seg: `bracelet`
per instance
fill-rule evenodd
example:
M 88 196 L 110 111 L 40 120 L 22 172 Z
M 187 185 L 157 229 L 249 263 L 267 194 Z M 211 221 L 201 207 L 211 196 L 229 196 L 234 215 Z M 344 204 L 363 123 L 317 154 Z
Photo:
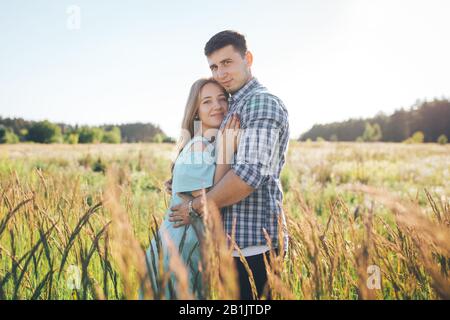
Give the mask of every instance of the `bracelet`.
M 197 218 L 201 217 L 193 208 L 193 200 L 190 200 L 188 204 L 189 216 L 192 217 L 199 217 Z

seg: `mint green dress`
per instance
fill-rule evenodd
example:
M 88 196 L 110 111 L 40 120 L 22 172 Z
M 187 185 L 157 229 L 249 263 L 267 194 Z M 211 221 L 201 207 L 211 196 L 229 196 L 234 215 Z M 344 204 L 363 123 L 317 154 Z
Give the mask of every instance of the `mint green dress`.
M 168 209 L 165 217 L 158 231 L 154 236 L 146 253 L 147 261 L 147 266 L 153 289 L 156 294 L 160 293 L 162 289 L 158 274 L 159 255 L 162 254 L 163 269 L 165 273 L 169 272 L 170 252 L 167 245 L 167 238 L 177 249 L 180 257 L 183 261 L 188 271 L 189 285 L 190 292 L 196 299 L 204 299 L 204 287 L 202 284 L 202 276 L 199 270 L 199 266 L 201 260 L 199 239 L 203 231 L 203 223 L 200 218 L 196 218 L 191 224 L 183 227 L 175 228 L 173 226 L 174 222 L 169 221 L 170 208 Z M 182 202 L 182 200 L 176 193 L 189 193 L 193 191 L 210 187 L 213 185 L 215 169 L 214 146 L 205 138 L 200 136 L 196 136 L 188 142 L 179 155 L 175 163 L 173 171 L 172 188 L 172 196 L 169 208 Z M 172 272 L 168 282 L 164 290 L 164 295 L 166 299 L 177 299 L 177 280 Z M 203 141 L 206 146 L 205 150 L 201 152 L 189 150 L 195 141 Z

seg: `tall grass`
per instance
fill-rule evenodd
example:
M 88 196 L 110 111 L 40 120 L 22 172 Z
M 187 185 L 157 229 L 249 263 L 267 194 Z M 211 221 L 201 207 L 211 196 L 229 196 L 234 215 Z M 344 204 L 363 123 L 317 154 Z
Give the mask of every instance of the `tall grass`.
M 288 244 L 280 243 L 289 248 L 285 256 L 283 248 L 266 259 L 268 283 L 263 299 L 270 293 L 273 299 L 450 299 L 450 259 L 449 150 L 447 146 L 422 146 L 387 144 L 364 144 L 292 143 L 282 179 L 285 196 L 284 207 L 290 239 Z M 146 145 L 100 146 L 77 146 L 70 150 L 63 146 L 0 146 L 0 299 L 137 299 L 139 291 L 146 299 L 162 299 L 166 288 L 177 292 L 176 298 L 191 299 L 195 297 L 188 289 L 187 268 L 177 254 L 179 249 L 169 243 L 171 257 L 170 270 L 162 270 L 162 261 L 147 261 L 145 253 L 162 220 L 170 199 L 162 184 L 169 175 L 170 146 Z M 205 231 L 200 245 L 203 259 L 200 267 L 201 299 L 236 299 L 239 295 L 236 271 L 231 253 L 235 248 L 234 235 L 225 235 L 219 211 L 209 208 L 204 218 Z M 156 285 L 150 282 L 148 268 L 158 268 L 160 277 Z M 96 171 L 93 159 L 100 159 L 106 170 Z M 172 289 L 171 274 L 178 280 Z

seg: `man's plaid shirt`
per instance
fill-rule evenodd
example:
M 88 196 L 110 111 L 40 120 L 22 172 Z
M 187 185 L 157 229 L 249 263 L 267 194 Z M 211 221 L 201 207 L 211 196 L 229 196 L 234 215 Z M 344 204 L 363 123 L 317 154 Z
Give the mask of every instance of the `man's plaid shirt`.
M 282 202 L 283 196 L 281 184 L 279 179 L 281 170 L 284 164 L 289 138 L 288 113 L 282 101 L 277 97 L 270 93 L 258 82 L 256 78 L 252 78 L 246 85 L 230 97 L 229 111 L 222 124 L 221 129 L 234 112 L 239 115 L 242 134 L 236 157 L 231 169 L 246 183 L 254 188 L 254 192 L 244 199 L 237 203 L 221 210 L 226 233 L 232 236 L 233 220 L 236 219 L 235 241 L 241 249 L 246 247 L 253 246 L 268 245 L 263 231 L 263 227 L 271 238 L 272 248 L 279 247 L 279 234 L 278 223 L 280 218 L 283 235 L 286 250 L 288 238 L 285 218 L 282 208 Z

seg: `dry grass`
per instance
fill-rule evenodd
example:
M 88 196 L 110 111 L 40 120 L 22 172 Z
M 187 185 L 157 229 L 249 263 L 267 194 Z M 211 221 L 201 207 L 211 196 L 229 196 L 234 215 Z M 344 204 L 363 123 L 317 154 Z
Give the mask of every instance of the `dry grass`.
M 292 143 L 282 179 L 285 196 L 284 207 L 290 238 L 287 255 L 271 253 L 269 264 L 267 260 L 268 289 L 274 299 L 450 299 L 450 259 L 449 150 L 447 146 L 428 145 Z M 168 272 L 163 271 L 161 260 L 154 267 L 160 270 L 157 288 L 153 287 L 147 272 L 148 263 L 144 253 L 162 220 L 169 201 L 162 184 L 168 175 L 171 146 L 150 145 L 96 146 L 46 146 L 30 145 L 0 146 L 0 299 L 136 299 L 140 288 L 144 298 L 161 299 L 170 283 L 170 273 L 176 277 L 177 298 L 190 299 L 195 297 L 188 290 L 186 268 L 173 245 L 169 247 L 172 258 Z M 201 243 L 202 260 L 201 271 L 202 291 L 199 295 L 205 299 L 236 299 L 238 295 L 237 276 L 231 255 L 235 235 L 225 235 L 219 211 L 209 208 L 205 217 L 205 233 Z M 374 280 L 374 270 L 380 270 L 379 289 L 367 285 Z M 93 172 L 98 156 L 106 167 L 106 171 Z M 69 274 L 74 267 L 80 273 L 76 280 Z M 77 279 L 80 285 L 73 287 Z

